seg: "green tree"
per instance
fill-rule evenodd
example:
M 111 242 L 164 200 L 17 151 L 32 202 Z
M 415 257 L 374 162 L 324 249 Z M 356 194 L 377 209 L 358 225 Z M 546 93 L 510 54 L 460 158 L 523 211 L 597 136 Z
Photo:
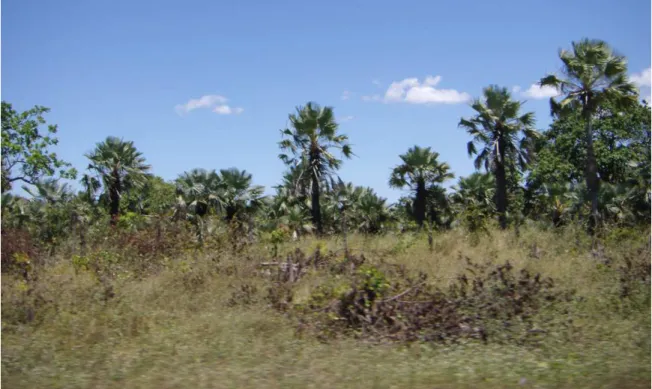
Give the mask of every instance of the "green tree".
M 135 147 L 133 142 L 109 136 L 106 140 L 97 144 L 95 149 L 85 156 L 90 160 L 88 169 L 98 175 L 102 183 L 105 195 L 107 195 L 109 204 L 109 210 L 112 226 L 117 223 L 120 212 L 120 201 L 123 195 L 131 189 L 141 187 L 146 183 L 150 166 L 145 163 L 145 159 Z
M 495 200 L 501 228 L 505 229 L 507 225 L 508 192 L 508 172 L 517 168 L 524 169 L 530 158 L 530 142 L 539 134 L 533 129 L 534 121 L 534 114 L 530 112 L 521 115 L 520 111 L 523 103 L 512 100 L 508 89 L 492 85 L 483 90 L 483 100 L 477 99 L 473 102 L 472 107 L 477 113 L 474 117 L 467 119 L 462 118 L 458 126 L 463 128 L 473 137 L 472 141 L 468 142 L 467 149 L 469 156 L 477 154 L 475 161 L 475 166 L 477 170 L 484 164 L 486 170 L 494 174 L 496 185 L 496 191 Z M 475 146 L 483 147 L 479 153 Z
M 478 206 L 488 214 L 494 213 L 495 207 L 494 201 L 495 193 L 495 179 L 493 175 L 488 173 L 475 172 L 466 177 L 460 177 L 457 184 L 451 188 L 455 191 L 450 196 L 452 203 L 464 208 L 472 204 Z
M 127 211 L 147 215 L 159 215 L 165 213 L 171 209 L 175 203 L 176 193 L 176 188 L 174 184 L 166 182 L 161 177 L 155 176 L 147 176 L 144 183 L 141 187 L 133 188 L 126 192 L 121 204 L 122 211 Z
M 321 107 L 315 103 L 309 102 L 303 107 L 298 107 L 296 113 L 288 115 L 291 127 L 281 131 L 283 136 L 288 138 L 280 141 L 279 145 L 283 153 L 278 156 L 284 163 L 297 169 L 302 178 L 307 176 L 310 183 L 311 206 L 312 220 L 319 234 L 323 234 L 323 227 L 320 204 L 321 182 L 326 178 L 331 176 L 340 168 L 342 161 L 332 154 L 332 149 L 339 149 L 345 158 L 350 158 L 353 154 L 346 135 L 338 133 L 338 126 L 335 120 L 332 107 Z
M 584 39 L 572 44 L 572 51 L 561 49 L 559 55 L 563 65 L 561 78 L 556 75 L 549 75 L 541 79 L 539 85 L 546 87 L 554 87 L 563 94 L 563 98 L 558 102 L 552 97 L 550 102 L 553 115 L 562 116 L 574 111 L 580 112 L 585 125 L 585 132 L 584 137 L 586 144 L 585 171 L 585 179 L 591 203 L 591 214 L 590 231 L 593 231 L 599 216 L 598 196 L 599 192 L 599 183 L 598 166 L 595 154 L 593 122 L 594 117 L 600 108 L 609 100 L 616 108 L 623 108 L 636 104 L 637 94 L 636 87 L 627 79 L 627 63 L 625 57 L 615 54 L 605 41 Z
M 47 107 L 37 106 L 29 110 L 21 113 L 16 112 L 9 103 L 2 101 L 1 105 L 2 111 L 2 142 L 1 149 L 2 153 L 1 166 L 1 191 L 4 192 L 11 189 L 14 182 L 18 181 L 28 184 L 33 185 L 41 178 L 54 175 L 58 168 L 61 178 L 75 178 L 76 170 L 70 164 L 59 159 L 55 153 L 49 151 L 50 146 L 57 145 L 58 140 L 55 136 L 57 129 L 57 125 L 48 125 L 45 133 L 38 127 L 47 123 L 42 115 L 50 111 Z
M 403 163 L 395 167 L 390 175 L 389 186 L 396 188 L 403 188 L 407 186 L 412 191 L 414 196 L 413 209 L 413 214 L 419 226 L 423 226 L 426 216 L 428 201 L 428 193 L 436 190 L 438 185 L 454 177 L 447 163 L 438 161 L 439 153 L 432 151 L 430 147 L 423 148 L 415 145 L 404 154 L 399 156 Z
M 648 155 L 650 146 L 650 108 L 645 104 L 635 104 L 623 110 L 617 109 L 611 102 L 606 101 L 592 120 L 593 134 L 593 145 L 598 173 L 601 181 L 616 184 L 632 180 L 638 175 L 630 165 L 649 161 Z M 587 151 L 584 122 L 580 111 L 572 111 L 562 117 L 555 118 L 549 129 L 543 133 L 536 146 L 536 160 L 528 178 L 528 186 L 535 188 L 543 184 L 552 182 L 563 183 L 584 181 Z
M 238 217 L 243 220 L 245 219 L 249 220 L 252 215 L 263 207 L 265 198 L 264 193 L 264 187 L 257 185 L 252 186 L 252 175 L 243 170 L 235 168 L 220 170 L 221 190 L 219 195 L 224 208 L 225 218 L 228 222 Z
M 219 174 L 214 170 L 209 171 L 205 169 L 197 168 L 188 172 L 184 172 L 176 179 L 177 191 L 184 208 L 187 206 L 192 213 L 202 217 L 212 211 L 215 213 L 222 210 L 222 205 L 220 195 L 222 184 Z

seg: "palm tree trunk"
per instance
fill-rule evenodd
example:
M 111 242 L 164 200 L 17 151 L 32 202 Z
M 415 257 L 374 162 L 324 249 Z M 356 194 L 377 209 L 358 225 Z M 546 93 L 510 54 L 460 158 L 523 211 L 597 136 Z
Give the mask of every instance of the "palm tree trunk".
M 496 206 L 498 213 L 500 226 L 503 230 L 507 228 L 507 220 L 506 216 L 507 204 L 507 185 L 505 163 L 505 156 L 504 143 L 501 138 L 499 141 L 499 159 L 501 160 L 496 161 L 495 175 L 496 181 Z
M 599 181 L 597 170 L 597 162 L 594 154 L 592 129 L 591 114 L 588 109 L 585 109 L 584 115 L 586 123 L 586 137 L 587 149 L 585 173 L 585 177 L 591 203 L 591 215 L 589 221 L 589 233 L 594 234 L 598 221 L 598 203 Z
M 313 224 L 315 225 L 318 235 L 323 235 L 323 228 L 321 215 L 320 202 L 320 190 L 319 181 L 317 176 L 313 171 L 311 197 L 312 195 L 312 207 L 311 211 Z
M 416 196 L 414 204 L 414 214 L 420 229 L 422 227 L 425 220 L 426 208 L 426 193 L 425 182 L 419 181 L 417 184 Z
M 119 215 L 120 201 L 121 185 L 120 178 L 118 173 L 114 171 L 113 176 L 113 184 L 109 190 L 110 209 L 111 225 L 116 225 L 118 221 Z
M 341 224 L 343 240 L 344 252 L 345 258 L 348 259 L 349 255 L 348 249 L 347 230 L 347 224 L 345 211 L 346 211 L 345 207 L 341 207 L 341 212 L 342 226 Z

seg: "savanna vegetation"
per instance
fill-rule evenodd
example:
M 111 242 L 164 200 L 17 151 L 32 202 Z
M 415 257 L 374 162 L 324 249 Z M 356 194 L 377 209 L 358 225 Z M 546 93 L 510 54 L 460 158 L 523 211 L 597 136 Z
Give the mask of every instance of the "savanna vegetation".
M 88 169 L 79 173 L 54 153 L 57 127 L 46 123 L 44 106 L 20 113 L 2 101 L 2 384 L 15 388 L 213 387 L 498 388 L 647 388 L 650 384 L 650 108 L 627 78 L 627 61 L 602 41 L 583 40 L 560 52 L 561 75 L 542 75 L 540 85 L 558 88 L 562 97 L 550 100 L 552 125 L 537 131 L 534 114 L 506 88 L 490 85 L 472 103 L 472 114 L 459 120 L 459 130 L 469 134 L 468 146 L 459 150 L 475 160 L 476 173 L 458 178 L 436 151 L 436 140 L 426 138 L 397 157 L 387 183 L 406 192 L 394 205 L 371 189 L 342 181 L 337 172 L 356 151 L 338 127 L 333 109 L 311 102 L 296 109 L 279 139 L 280 158 L 287 168 L 270 197 L 245 170 L 228 167 L 192 169 L 170 182 L 151 174 L 146 158 L 133 142 L 109 136 L 87 153 Z M 81 190 L 74 190 L 64 179 L 79 179 Z M 15 195 L 20 184 L 27 195 Z

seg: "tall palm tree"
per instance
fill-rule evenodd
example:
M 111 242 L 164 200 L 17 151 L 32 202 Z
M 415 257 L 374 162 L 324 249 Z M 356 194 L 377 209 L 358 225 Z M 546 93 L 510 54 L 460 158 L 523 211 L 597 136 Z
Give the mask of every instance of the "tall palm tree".
M 597 164 L 593 146 L 592 117 L 605 102 L 610 101 L 620 108 L 635 104 L 637 100 L 637 93 L 636 88 L 627 78 L 627 62 L 625 57 L 615 54 L 606 42 L 599 40 L 582 39 L 578 42 L 572 42 L 572 51 L 560 49 L 559 56 L 563 64 L 561 71 L 562 79 L 555 75 L 548 75 L 539 81 L 540 86 L 554 87 L 564 95 L 558 103 L 554 98 L 550 100 L 552 115 L 564 115 L 571 111 L 581 111 L 585 123 L 586 155 L 585 178 L 591 202 L 591 213 L 590 232 L 596 226 L 599 214 L 598 207 L 599 180 Z
M 116 137 L 109 136 L 104 141 L 97 144 L 95 149 L 90 153 L 85 155 L 90 161 L 88 169 L 98 174 L 102 183 L 105 193 L 108 193 L 110 208 L 111 224 L 115 225 L 119 216 L 120 208 L 120 201 L 122 194 L 130 189 L 144 185 L 147 176 L 151 166 L 146 164 L 141 152 L 136 149 L 132 141 L 125 141 Z
M 331 176 L 341 165 L 342 161 L 332 154 L 332 149 L 339 149 L 344 157 L 349 158 L 353 155 L 347 136 L 343 134 L 338 134 L 338 126 L 335 120 L 332 107 L 321 107 L 315 103 L 309 102 L 303 107 L 298 107 L 296 113 L 289 116 L 291 127 L 281 131 L 283 136 L 289 137 L 279 142 L 280 149 L 289 154 L 282 153 L 278 157 L 286 164 L 300 169 L 301 177 L 307 176 L 310 182 L 311 210 L 313 222 L 319 234 L 323 234 L 323 228 L 320 204 L 320 184 L 323 179 Z
M 468 142 L 467 149 L 469 156 L 477 154 L 475 161 L 475 166 L 477 170 L 484 164 L 486 170 L 494 173 L 496 184 L 496 208 L 499 214 L 499 221 L 502 229 L 507 228 L 507 171 L 517 166 L 524 168 L 529 161 L 529 142 L 539 134 L 532 128 L 534 124 L 534 112 L 528 112 L 524 114 L 520 113 L 522 102 L 512 100 L 510 92 L 505 88 L 492 85 L 483 89 L 483 99 L 476 99 L 471 106 L 477 112 L 474 117 L 460 120 L 459 127 L 463 128 L 473 137 L 472 141 Z M 480 152 L 476 149 L 476 145 L 482 147 Z M 525 135 L 519 140 L 521 134 Z
M 423 148 L 416 145 L 400 156 L 403 163 L 394 168 L 390 176 L 389 185 L 395 188 L 405 188 L 407 185 L 414 194 L 413 211 L 414 216 L 419 226 L 422 226 L 425 220 L 429 189 L 454 177 L 447 163 L 438 161 L 439 153 L 432 151 L 430 147 Z

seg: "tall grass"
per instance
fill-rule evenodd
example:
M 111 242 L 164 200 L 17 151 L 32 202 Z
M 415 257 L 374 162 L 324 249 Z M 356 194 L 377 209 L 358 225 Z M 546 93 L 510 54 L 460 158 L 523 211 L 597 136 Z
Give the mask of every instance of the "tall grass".
M 367 265 L 395 264 L 428 274 L 431 285 L 445 289 L 467 270 L 466 257 L 478 263 L 505 263 L 554 279 L 557 288 L 575 291 L 576 298 L 558 316 L 572 319 L 572 327 L 557 327 L 535 346 L 462 339 L 454 343 L 413 343 L 379 342 L 345 335 L 321 342 L 309 332 L 299 332 L 296 317 L 271 308 L 265 294 L 274 282 L 260 274 L 260 262 L 280 261 L 271 257 L 271 246 L 259 242 L 235 254 L 225 240 L 200 252 L 189 246 L 172 256 L 147 257 L 147 266 L 124 249 L 107 243 L 89 250 L 85 257 L 65 250 L 32 270 L 34 278 L 27 280 L 18 273 L 2 274 L 2 384 L 12 388 L 369 388 L 645 388 L 650 386 L 650 293 L 649 275 L 650 245 L 649 230 L 611 232 L 597 246 L 578 231 L 554 232 L 525 227 L 517 237 L 513 232 L 494 232 L 475 241 L 459 230 L 435 235 L 432 252 L 425 237 L 411 234 L 370 237 L 351 235 L 348 244 L 353 255 L 365 255 Z M 292 286 L 296 305 L 308 300 L 319 285 L 348 279 L 346 274 L 333 276 L 313 269 Z M 344 260 L 338 239 L 310 239 L 281 244 L 279 258 L 299 248 L 308 253 L 335 251 L 334 261 Z M 92 265 L 99 258 L 114 265 Z M 630 292 L 623 296 L 624 284 Z

